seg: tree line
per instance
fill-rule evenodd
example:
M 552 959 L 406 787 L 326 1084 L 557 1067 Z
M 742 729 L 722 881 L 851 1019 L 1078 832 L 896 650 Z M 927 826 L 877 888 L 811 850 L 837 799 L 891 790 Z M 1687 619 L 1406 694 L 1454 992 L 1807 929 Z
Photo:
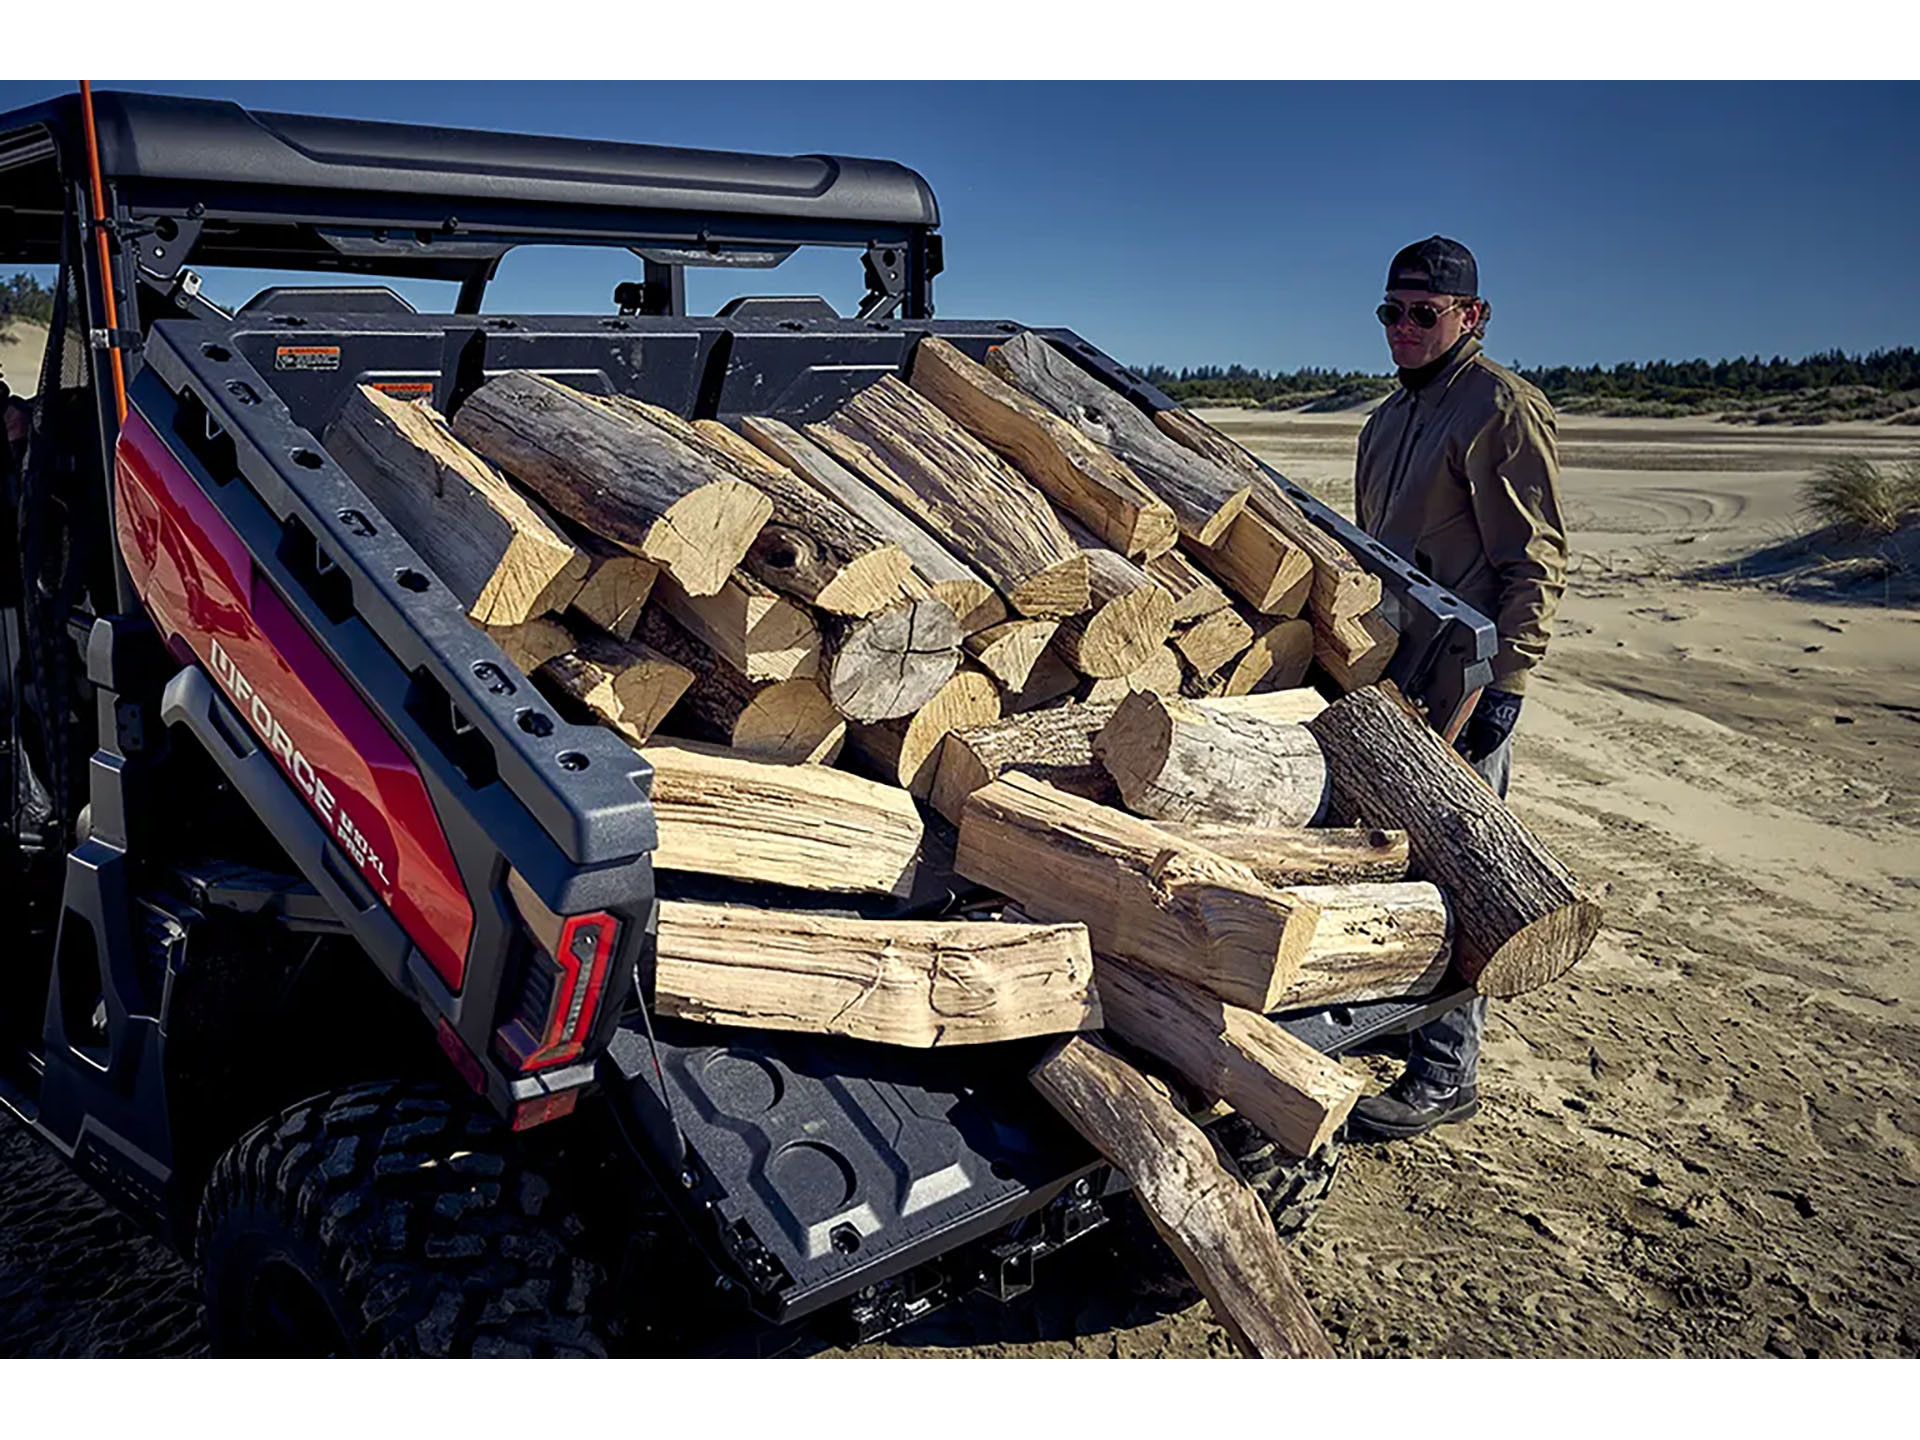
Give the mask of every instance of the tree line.
M 21 271 L 8 280 L 0 281 L 0 326 L 17 319 L 49 326 L 53 313 L 53 294 L 42 286 L 35 278 Z

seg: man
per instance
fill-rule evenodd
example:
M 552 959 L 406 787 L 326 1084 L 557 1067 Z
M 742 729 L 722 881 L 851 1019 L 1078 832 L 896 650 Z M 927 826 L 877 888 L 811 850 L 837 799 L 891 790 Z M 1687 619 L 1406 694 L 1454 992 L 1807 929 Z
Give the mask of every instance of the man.
M 1372 414 L 1360 435 L 1356 472 L 1356 512 L 1359 526 L 1493 621 L 1499 638 L 1491 678 L 1456 746 L 1496 793 L 1505 796 L 1511 769 L 1511 744 L 1529 673 L 1544 655 L 1552 617 L 1564 588 L 1566 548 L 1561 514 L 1554 410 L 1539 389 L 1485 357 L 1481 347 L 1491 308 L 1480 296 L 1476 261 L 1466 246 L 1437 235 L 1401 250 L 1389 267 L 1385 299 L 1378 309 L 1401 384 Z M 1359 1102 L 1351 1116 L 1355 1132 L 1376 1138 L 1406 1138 L 1477 1112 L 1477 1065 L 1487 1003 L 1483 997 L 1414 1032 L 1406 1072 L 1385 1092 Z

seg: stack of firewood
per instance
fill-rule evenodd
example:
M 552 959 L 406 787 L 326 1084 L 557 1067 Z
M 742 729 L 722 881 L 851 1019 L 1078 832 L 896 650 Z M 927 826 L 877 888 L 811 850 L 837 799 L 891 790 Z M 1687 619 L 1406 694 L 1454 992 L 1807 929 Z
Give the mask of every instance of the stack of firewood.
M 489 380 L 446 420 L 363 387 L 327 433 L 330 451 L 559 712 L 615 728 L 651 762 L 664 895 L 675 871 L 740 881 L 737 901 L 662 901 L 654 1006 L 687 1019 L 925 1046 L 1069 1035 L 1034 1072 L 1035 1084 L 1134 1180 L 1146 1209 L 1243 1343 L 1258 1352 L 1309 1353 L 1322 1343 L 1282 1302 L 1290 1282 L 1270 1225 L 1249 1235 L 1244 1186 L 1212 1184 L 1213 1151 L 1165 1091 L 1086 1032 L 1103 1029 L 1191 1093 L 1232 1106 L 1286 1149 L 1308 1154 L 1341 1127 L 1361 1083 L 1266 1018 L 1277 1010 L 1430 993 L 1452 978 L 1504 996 L 1543 984 L 1577 961 L 1598 927 L 1598 910 L 1475 774 L 1379 681 L 1398 638 L 1381 613 L 1379 582 L 1235 444 L 1181 409 L 1148 414 L 1036 335 L 1022 333 L 977 363 L 937 338 L 917 344 L 908 381 L 882 378 L 814 425 L 747 416 L 735 428 L 515 371 Z M 759 886 L 904 898 L 932 880 L 991 893 L 942 920 L 871 919 L 777 906 Z

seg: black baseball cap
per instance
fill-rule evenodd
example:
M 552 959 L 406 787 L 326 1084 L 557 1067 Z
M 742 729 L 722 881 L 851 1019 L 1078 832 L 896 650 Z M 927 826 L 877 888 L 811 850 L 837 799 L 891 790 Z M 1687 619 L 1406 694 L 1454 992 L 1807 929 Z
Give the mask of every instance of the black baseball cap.
M 1401 249 L 1389 266 L 1386 289 L 1422 291 L 1433 294 L 1478 296 L 1477 264 L 1471 251 L 1457 241 L 1436 235 Z

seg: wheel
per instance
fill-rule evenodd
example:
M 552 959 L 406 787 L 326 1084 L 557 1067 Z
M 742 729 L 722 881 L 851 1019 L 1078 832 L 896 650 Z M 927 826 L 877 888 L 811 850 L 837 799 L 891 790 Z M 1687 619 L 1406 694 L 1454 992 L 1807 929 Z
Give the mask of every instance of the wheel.
M 249 1131 L 215 1165 L 202 1200 L 196 1240 L 207 1329 L 216 1354 L 276 1356 L 603 1355 L 606 1347 L 589 1310 L 599 1288 L 599 1270 L 581 1254 L 579 1225 L 493 1116 L 465 1098 L 434 1088 L 383 1081 L 309 1099 Z
M 1281 1240 L 1289 1242 L 1304 1229 L 1331 1191 L 1342 1153 L 1341 1141 L 1331 1138 L 1320 1150 L 1305 1158 L 1287 1153 L 1238 1114 L 1226 1116 L 1208 1130 L 1217 1148 L 1230 1157 L 1251 1189 L 1267 1208 Z

